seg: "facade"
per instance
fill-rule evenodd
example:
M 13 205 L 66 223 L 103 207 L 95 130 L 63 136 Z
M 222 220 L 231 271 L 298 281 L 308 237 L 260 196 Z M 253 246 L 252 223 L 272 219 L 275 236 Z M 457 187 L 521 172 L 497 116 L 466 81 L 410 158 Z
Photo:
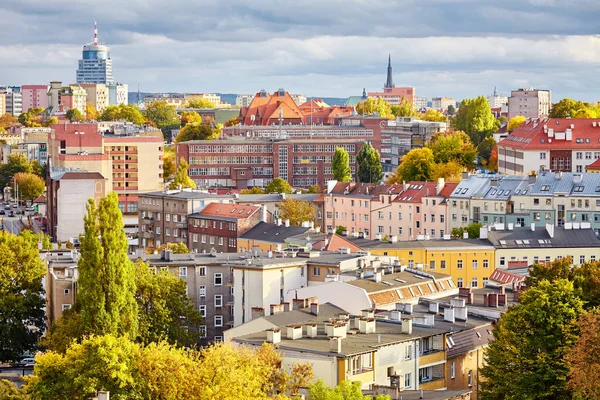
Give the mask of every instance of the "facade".
M 542 90 L 530 88 L 525 88 L 511 91 L 511 95 L 508 99 L 508 120 L 519 115 L 528 118 L 543 118 L 548 117 L 551 106 L 551 90 Z
M 86 206 L 88 199 L 93 199 L 97 202 L 107 194 L 106 179 L 98 172 L 77 171 L 64 168 L 50 168 L 47 180 L 47 210 L 48 226 L 47 231 L 50 236 L 59 241 L 65 241 L 78 236 L 84 232 L 84 224 L 83 217 L 86 213 Z
M 285 246 L 287 240 L 298 235 L 310 235 L 310 227 L 287 226 L 284 224 L 273 224 L 261 221 L 243 234 L 237 239 L 238 251 L 243 252 L 249 252 L 257 250 L 262 252 L 277 251 L 281 251 Z
M 151 103 L 155 101 L 166 101 L 168 105 L 175 106 L 173 107 L 179 108 L 183 107 L 186 102 L 185 95 L 181 94 L 174 94 L 158 93 L 153 94 L 146 94 L 144 97 L 144 102 L 146 105 Z
M 94 107 L 100 114 L 109 104 L 109 90 L 106 84 L 80 84 L 81 87 L 86 90 L 87 97 L 86 101 L 94 106 Z
M 0 93 L 5 95 L 6 108 L 6 112 L 16 117 L 17 117 L 23 112 L 22 101 L 22 93 L 20 87 L 0 86 Z
M 413 105 L 415 109 L 420 111 L 423 110 L 427 109 L 428 105 L 428 99 L 425 97 L 417 97 L 415 96 L 413 100 Z
M 600 119 L 530 119 L 498 143 L 498 173 L 522 175 L 535 171 L 546 170 L 557 172 L 572 172 L 581 173 L 585 171 L 586 167 L 600 158 L 600 150 L 598 146 L 600 139 Z
M 108 101 L 109 105 L 118 105 L 122 104 L 127 105 L 128 103 L 128 84 L 123 84 L 117 83 L 115 84 L 111 84 L 107 85 L 109 95 L 109 99 Z
M 7 111 L 6 110 L 6 94 L 2 93 L 0 93 L 0 115 L 4 115 Z
M 112 60 L 110 57 L 109 47 L 99 42 L 97 27 L 95 24 L 94 29 L 94 37 L 92 42 L 83 46 L 82 57 L 79 61 L 76 76 L 76 82 L 79 84 L 89 83 L 98 84 L 112 84 L 114 81 L 112 69 Z
M 75 304 L 78 274 L 77 265 L 77 255 L 71 251 L 52 251 L 43 256 L 47 262 L 48 270 L 45 280 L 46 314 L 48 327 L 55 323 L 62 315 L 63 311 L 72 308 Z
M 74 108 L 79 110 L 85 116 L 85 108 L 87 100 L 87 92 L 83 87 L 76 85 L 62 87 L 62 82 L 56 81 L 52 81 L 47 93 L 48 105 L 52 114 L 65 112 L 69 109 Z
M 22 97 L 22 112 L 26 112 L 32 108 L 40 108 L 44 109 L 48 108 L 49 104 L 49 100 L 48 93 L 49 85 L 24 85 L 21 87 Z
M 438 110 L 443 111 L 441 112 L 448 110 L 448 108 L 451 104 L 454 107 L 456 107 L 456 101 L 454 98 L 444 97 L 436 97 L 432 98 L 432 108 Z
M 261 208 L 256 206 L 247 206 L 235 204 L 227 204 L 211 203 L 200 211 L 187 216 L 187 222 L 190 238 L 188 246 L 191 252 L 200 253 L 209 253 L 213 252 L 226 253 L 236 253 L 238 248 L 237 241 L 240 236 L 257 224 L 262 221 L 263 216 L 266 220 L 266 211 L 261 213 Z M 170 233 L 165 227 L 165 233 L 168 237 Z
M 299 106 L 307 102 L 307 98 L 305 95 L 301 94 L 291 94 L 292 98 L 296 104 L 297 105 Z
M 245 107 L 249 106 L 252 101 L 254 97 L 254 94 L 238 94 L 236 97 L 236 104 L 234 104 L 238 107 Z

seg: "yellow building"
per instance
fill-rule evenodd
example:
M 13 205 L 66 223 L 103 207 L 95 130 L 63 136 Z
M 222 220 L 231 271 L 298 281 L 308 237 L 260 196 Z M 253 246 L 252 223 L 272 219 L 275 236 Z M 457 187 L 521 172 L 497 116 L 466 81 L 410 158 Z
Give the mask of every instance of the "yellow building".
M 372 240 L 359 239 L 352 241 L 366 251 L 370 251 L 372 255 L 393 256 L 398 257 L 401 265 L 426 271 L 436 272 L 450 275 L 459 287 L 483 287 L 493 272 L 496 265 L 495 260 L 495 248 L 488 240 L 440 240 L 399 242 L 391 243 Z

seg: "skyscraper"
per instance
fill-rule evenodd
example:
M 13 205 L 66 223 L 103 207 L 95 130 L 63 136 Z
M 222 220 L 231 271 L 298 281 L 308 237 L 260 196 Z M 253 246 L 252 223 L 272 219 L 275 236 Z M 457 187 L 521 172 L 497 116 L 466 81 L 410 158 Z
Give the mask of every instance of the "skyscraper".
M 94 28 L 94 35 L 93 42 L 83 46 L 82 57 L 79 61 L 79 65 L 76 76 L 76 81 L 78 84 L 85 83 L 108 84 L 114 83 L 112 72 L 112 61 L 110 57 L 109 47 L 99 42 L 98 37 L 97 25 L 95 23 Z

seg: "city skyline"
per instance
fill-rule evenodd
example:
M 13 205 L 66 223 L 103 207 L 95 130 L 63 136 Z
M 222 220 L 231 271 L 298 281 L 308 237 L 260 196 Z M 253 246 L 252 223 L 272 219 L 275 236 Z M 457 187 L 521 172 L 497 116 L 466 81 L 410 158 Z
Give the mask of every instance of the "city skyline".
M 361 94 L 364 86 L 368 91 L 380 90 L 385 81 L 387 61 L 390 52 L 396 87 L 414 86 L 418 97 L 450 96 L 458 99 L 491 94 L 495 85 L 504 94 L 521 87 L 552 89 L 554 102 L 566 96 L 586 101 L 598 101 L 594 89 L 599 83 L 600 39 L 593 30 L 600 13 L 600 4 L 584 0 L 575 5 L 561 0 L 508 1 L 501 5 L 463 0 L 436 0 L 406 3 L 397 8 L 378 1 L 345 3 L 333 2 L 310 2 L 301 6 L 273 1 L 254 5 L 233 1 L 225 5 L 211 2 L 197 4 L 178 1 L 168 3 L 148 2 L 144 6 L 107 0 L 98 5 L 67 0 L 50 3 L 35 0 L 20 2 L 9 0 L 0 5 L 5 22 L 0 29 L 0 70 L 4 83 L 15 85 L 46 83 L 52 80 L 75 82 L 75 73 L 83 45 L 92 40 L 94 19 L 98 21 L 100 39 L 110 46 L 116 80 L 147 92 L 195 92 L 254 93 L 263 88 L 271 92 L 280 87 L 310 96 L 343 97 Z

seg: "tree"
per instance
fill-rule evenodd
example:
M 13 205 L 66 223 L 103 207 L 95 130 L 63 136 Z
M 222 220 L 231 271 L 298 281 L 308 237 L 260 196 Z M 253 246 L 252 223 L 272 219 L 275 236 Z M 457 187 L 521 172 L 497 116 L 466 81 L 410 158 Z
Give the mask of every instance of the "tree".
M 175 149 L 171 146 L 165 146 L 164 150 L 163 163 L 163 178 L 164 182 L 169 181 L 174 174 L 176 170 L 175 160 L 176 156 Z
M 474 166 L 474 161 L 477 154 L 477 151 L 470 139 L 463 131 L 449 130 L 444 132 L 436 132 L 425 146 L 432 150 L 434 157 L 434 162 L 439 163 L 447 163 L 454 160 L 468 170 L 472 170 Z
M 177 136 L 174 141 L 175 143 L 179 143 L 192 140 L 212 140 L 218 138 L 220 134 L 220 130 L 214 129 L 209 126 L 210 125 L 199 123 L 189 123 L 181 128 L 180 132 Z
M 383 177 L 383 172 L 379 152 L 374 148 L 370 142 L 365 142 L 359 151 L 356 156 L 356 160 L 358 167 L 358 181 L 365 183 L 379 183 Z
M 287 181 L 279 177 L 277 177 L 267 185 L 264 189 L 265 193 L 278 193 L 282 194 L 283 193 L 288 194 L 292 193 L 292 188 Z
M 574 118 L 597 118 L 597 110 L 590 104 L 579 101 L 569 98 L 565 98 L 554 104 L 550 110 L 549 115 L 550 118 L 565 118 L 569 117 Z
M 340 236 L 344 234 L 342 233 L 348 229 L 344 226 L 340 225 L 341 226 L 337 226 L 335 233 Z
M 65 117 L 70 120 L 68 121 L 75 122 L 79 122 L 84 120 L 84 116 L 83 115 L 78 109 L 74 108 L 71 108 L 66 112 Z
M 201 337 L 200 328 L 202 321 L 202 316 L 194 307 L 192 301 L 187 295 L 187 286 L 185 281 L 166 271 L 161 271 L 157 273 L 152 272 L 147 264 L 139 260 L 136 264 L 136 299 L 139 312 L 139 331 L 137 340 L 145 344 L 167 340 L 170 344 L 188 347 L 192 347 L 196 345 Z
M 402 157 L 401 162 L 394 175 L 392 175 L 388 181 L 388 183 L 401 183 L 404 181 L 431 181 L 434 175 L 436 167 L 433 153 L 430 148 L 418 148 L 410 151 Z
M 118 105 L 110 105 L 106 108 L 105 108 L 100 116 L 100 120 L 105 121 L 110 121 L 123 120 L 131 122 L 138 125 L 142 125 L 146 122 L 146 118 L 144 116 L 136 106 L 132 104 L 120 104 Z
M 480 96 L 474 99 L 466 99 L 461 102 L 456 118 L 454 120 L 454 125 L 455 129 L 463 131 L 471 138 L 472 143 L 476 146 L 486 137 L 498 129 L 499 123 L 492 114 L 490 105 L 487 101 L 484 96 Z
M 194 182 L 188 175 L 189 164 L 181 157 L 178 167 L 177 165 L 177 170 L 172 182 L 169 186 L 169 189 L 178 189 L 179 187 L 184 188 L 195 188 L 196 186 Z
M 170 105 L 165 100 L 157 100 L 147 105 L 144 114 L 146 118 L 154 123 L 158 128 L 162 130 L 164 135 L 170 134 L 170 130 L 180 126 L 180 119 L 176 112 L 175 107 Z
M 468 239 L 478 239 L 480 236 L 480 230 L 482 226 L 480 223 L 474 222 L 464 227 L 459 227 L 451 229 L 451 236 L 459 239 L 463 239 L 464 232 L 468 232 Z
M 5 130 L 9 128 L 11 126 L 18 123 L 18 119 L 11 114 L 10 113 L 6 113 L 0 116 L 0 130 L 4 129 Z
M 486 166 L 486 169 L 492 171 L 498 171 L 498 150 L 496 146 L 493 147 L 491 154 Z
M 30 108 L 27 112 L 20 114 L 19 119 L 18 117 L 18 122 L 27 127 L 40 127 L 43 121 L 43 117 L 44 109 L 40 108 Z
M 493 150 L 497 142 L 491 137 L 487 137 L 481 142 L 477 148 L 477 152 L 479 159 L 479 163 L 484 166 L 488 165 Z
M 201 98 L 194 98 L 196 99 L 191 99 L 186 103 L 186 107 L 189 108 L 195 108 L 199 109 L 210 108 L 216 108 L 216 105 L 212 102 L 207 99 Z
M 85 117 L 86 121 L 97 121 L 100 115 L 92 103 L 87 102 L 85 108 Z
M 356 106 L 356 110 L 358 114 L 365 115 L 371 115 L 377 113 L 380 117 L 389 119 L 393 118 L 393 116 L 390 105 L 386 101 L 381 98 L 374 99 L 370 98 L 358 103 Z
M 596 310 L 594 311 L 582 314 L 577 324 L 581 330 L 579 337 L 567 356 L 567 360 L 571 366 L 569 374 L 569 385 L 576 395 L 574 398 L 588 399 L 595 399 L 600 391 L 600 331 L 597 330 L 600 325 L 600 311 Z
M 520 304 L 511 307 L 499 320 L 493 330 L 494 340 L 490 342 L 485 358 L 486 364 L 481 371 L 484 378 L 480 386 L 482 399 L 564 399 L 571 398 L 571 392 L 567 385 L 567 379 L 570 369 L 565 356 L 577 339 L 579 331 L 577 320 L 582 312 L 583 303 L 576 293 L 571 282 L 561 279 L 552 283 L 544 281 L 524 292 L 520 298 Z
M 100 200 L 98 207 L 91 198 L 87 205 L 87 214 L 84 218 L 84 235 L 81 240 L 81 256 L 78 263 L 79 276 L 78 281 L 77 303 L 81 313 L 83 327 L 85 333 L 99 335 L 110 334 L 135 338 L 137 333 L 137 305 L 135 301 L 135 265 L 127 258 L 128 243 L 123 227 L 122 215 L 118 205 L 118 197 L 116 193 L 111 193 Z
M 313 185 L 308 188 L 308 193 L 316 194 L 323 193 L 323 190 L 318 186 L 320 185 Z
M 45 303 L 43 293 L 42 279 L 47 271 L 38 254 L 37 243 L 34 245 L 30 239 L 23 235 L 16 236 L 2 230 L 0 234 L 0 279 L 0 338 L 0 362 L 16 361 L 23 353 L 37 350 L 37 343 L 45 328 Z
M 20 172 L 20 173 L 15 174 L 13 178 L 16 182 L 18 186 L 18 194 L 25 200 L 33 200 L 43 194 L 45 190 L 45 181 L 39 176 L 35 174 L 31 173 Z
M 54 117 L 50 117 L 43 122 L 43 126 L 46 127 L 50 127 L 55 124 L 58 124 L 59 122 L 58 118 Z
M 27 400 L 28 398 L 23 392 L 17 389 L 13 383 L 3 378 L 0 382 L 0 400 Z
M 32 165 L 24 154 L 15 153 L 9 155 L 8 159 L 6 164 L 0 165 L 0 189 L 5 187 L 9 185 L 15 174 L 20 172 L 29 173 L 31 172 Z
M 287 198 L 278 205 L 280 212 L 280 218 L 284 220 L 289 220 L 291 225 L 296 226 L 301 226 L 302 222 L 309 221 L 314 222 L 316 218 L 316 212 L 311 202 L 300 200 L 293 198 Z
M 451 161 L 447 163 L 435 164 L 434 167 L 432 180 L 436 182 L 438 178 L 444 178 L 445 182 L 460 182 L 462 179 L 462 173 L 465 169 L 462 165 L 455 161 Z
M 173 252 L 173 254 L 189 254 L 190 252 L 186 244 L 182 242 L 179 242 L 175 243 L 165 243 L 157 248 L 158 251 L 165 250 L 169 250 Z
M 397 105 L 391 107 L 391 111 L 394 117 L 407 117 L 414 116 L 418 115 L 418 111 L 414 109 L 414 104 L 403 96 L 399 105 L 395 106 Z
M 198 124 L 202 123 L 202 118 L 197 112 L 193 111 L 182 111 L 180 115 L 180 122 L 182 127 L 190 123 L 198 123 Z
M 508 123 L 507 129 L 508 133 L 516 129 L 524 123 L 525 123 L 526 119 L 524 116 L 518 116 L 512 117 Z
M 349 182 L 352 180 L 352 176 L 351 169 L 349 163 L 350 158 L 348 152 L 344 148 L 336 147 L 332 162 L 333 179 L 342 182 Z
M 240 125 L 240 117 L 238 116 L 239 117 L 234 117 L 229 119 L 229 120 L 225 122 L 225 126 L 228 127 Z
M 425 121 L 442 122 L 446 121 L 447 118 L 440 112 L 434 109 L 430 109 L 425 112 L 425 113 L 421 114 L 421 119 Z
M 255 186 L 249 189 L 243 189 L 239 192 L 242 194 L 263 194 L 265 193 L 263 189 L 262 190 L 259 186 Z
M 449 116 L 453 116 L 455 114 L 456 110 L 455 106 L 451 104 L 449 105 L 448 106 L 447 112 Z
M 357 381 L 352 382 L 348 380 L 344 380 L 334 388 L 327 386 L 320 378 L 317 382 L 309 386 L 309 393 L 308 400 L 367 400 L 371 399 L 371 396 L 366 396 L 362 394 L 361 383 Z M 377 396 L 377 400 L 389 400 L 390 396 Z

